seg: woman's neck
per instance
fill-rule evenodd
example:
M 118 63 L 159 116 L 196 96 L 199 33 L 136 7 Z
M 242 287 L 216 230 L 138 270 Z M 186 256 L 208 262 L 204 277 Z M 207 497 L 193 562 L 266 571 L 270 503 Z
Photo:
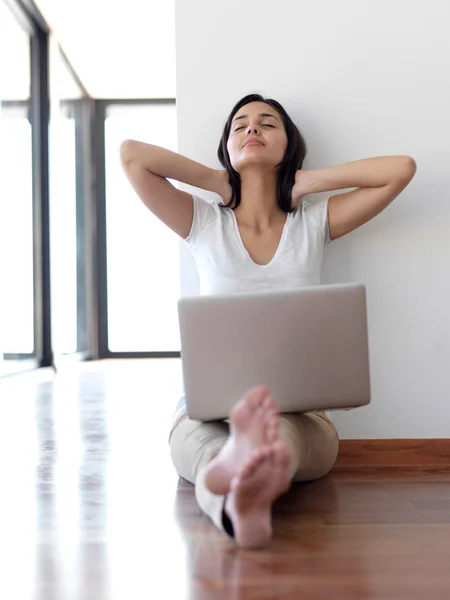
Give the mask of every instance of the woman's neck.
M 279 221 L 281 217 L 286 214 L 279 208 L 277 201 L 277 185 L 276 174 L 262 169 L 257 170 L 249 170 L 241 174 L 241 201 L 239 205 L 235 210 L 235 214 L 239 223 L 245 226 L 258 231 L 270 228 Z

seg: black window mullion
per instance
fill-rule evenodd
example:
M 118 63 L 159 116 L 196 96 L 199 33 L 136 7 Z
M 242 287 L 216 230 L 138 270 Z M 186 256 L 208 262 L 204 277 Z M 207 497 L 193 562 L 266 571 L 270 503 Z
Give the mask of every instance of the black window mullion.
M 96 288 L 95 292 L 96 302 L 96 327 L 98 347 L 98 358 L 106 358 L 108 354 L 108 316 L 107 293 L 107 260 L 106 237 L 106 188 L 105 165 L 105 131 L 106 103 L 96 99 L 94 106 L 92 128 L 92 163 L 94 170 L 96 239 L 94 260 Z
M 48 76 L 49 69 L 48 46 L 48 34 L 38 29 L 31 38 L 31 107 L 32 137 L 33 211 L 34 251 L 34 306 L 35 346 L 34 350 L 37 357 L 39 366 L 52 366 L 53 360 L 51 338 L 50 258 L 49 196 L 49 99 Z

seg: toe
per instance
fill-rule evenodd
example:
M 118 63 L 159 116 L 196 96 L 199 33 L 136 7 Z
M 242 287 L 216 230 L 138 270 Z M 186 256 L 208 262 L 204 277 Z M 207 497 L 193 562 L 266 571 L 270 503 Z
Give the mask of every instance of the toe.
M 256 407 L 254 413 L 255 416 L 259 421 L 263 427 L 267 420 L 267 412 L 265 408 L 264 408 L 262 404 L 261 404 Z
M 264 398 L 263 403 L 264 409 L 268 412 L 272 413 L 273 412 L 277 412 L 278 408 L 275 401 L 272 396 L 268 395 Z
M 262 406 L 264 401 L 268 394 L 268 389 L 264 386 L 258 386 L 249 390 L 246 395 L 246 400 L 253 410 L 256 410 Z

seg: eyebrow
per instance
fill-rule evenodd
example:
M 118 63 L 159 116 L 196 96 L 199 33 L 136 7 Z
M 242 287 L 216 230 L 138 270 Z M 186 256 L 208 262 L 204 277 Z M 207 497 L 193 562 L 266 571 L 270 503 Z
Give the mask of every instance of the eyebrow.
M 279 121 L 279 120 L 275 115 L 267 113 L 261 113 L 257 116 L 264 118 L 265 117 L 272 117 Z M 242 115 L 233 120 L 232 124 L 234 124 L 234 122 L 240 119 L 248 118 L 248 115 Z

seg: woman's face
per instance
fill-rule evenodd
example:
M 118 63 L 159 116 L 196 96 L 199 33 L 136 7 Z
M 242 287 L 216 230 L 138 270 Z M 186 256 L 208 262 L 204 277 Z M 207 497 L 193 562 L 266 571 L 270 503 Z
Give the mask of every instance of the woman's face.
M 231 163 L 236 172 L 241 173 L 245 168 L 255 166 L 274 167 L 282 161 L 287 147 L 287 138 L 282 117 L 276 110 L 269 105 L 262 102 L 252 102 L 240 108 L 233 118 L 227 143 L 227 147 Z M 256 140 L 260 143 L 256 144 L 252 143 L 246 144 L 250 140 Z

